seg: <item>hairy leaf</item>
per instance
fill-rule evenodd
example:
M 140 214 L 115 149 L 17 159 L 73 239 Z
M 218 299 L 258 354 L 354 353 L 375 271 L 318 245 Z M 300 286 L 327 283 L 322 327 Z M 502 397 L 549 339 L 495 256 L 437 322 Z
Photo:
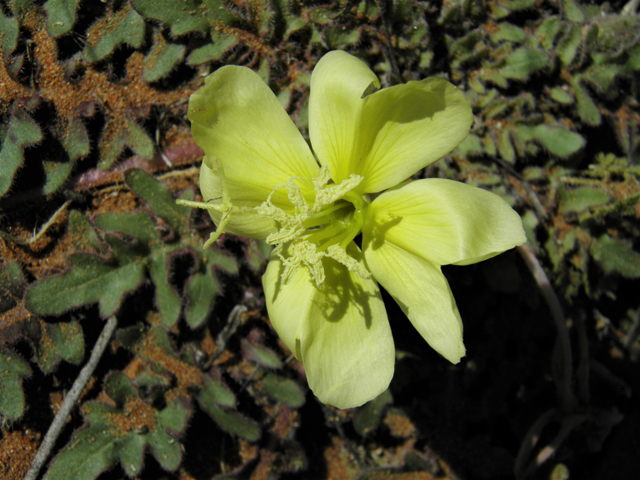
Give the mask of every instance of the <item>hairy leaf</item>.
M 25 399 L 22 387 L 22 378 L 30 376 L 31 371 L 27 364 L 18 356 L 14 353 L 1 346 L 0 347 L 0 370 L 1 374 L 0 379 L 0 416 L 12 421 L 18 420 L 23 414 L 25 406 Z
M 15 103 L 11 110 L 7 124 L 5 125 L 0 124 L 0 165 L 2 165 L 2 175 L 0 175 L 0 197 L 6 194 L 11 186 L 14 177 L 17 171 L 22 165 L 24 161 L 23 152 L 25 148 L 35 144 L 42 140 L 42 134 L 40 129 L 36 123 L 24 109 Z

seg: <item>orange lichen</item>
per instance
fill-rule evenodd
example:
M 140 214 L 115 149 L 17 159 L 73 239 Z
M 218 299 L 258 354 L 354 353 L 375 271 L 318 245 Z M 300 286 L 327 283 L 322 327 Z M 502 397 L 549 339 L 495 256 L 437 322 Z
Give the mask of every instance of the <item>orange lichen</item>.
M 127 398 L 122 414 L 108 415 L 108 422 L 115 427 L 119 434 L 123 434 L 133 432 L 141 432 L 153 430 L 155 426 L 155 409 L 148 404 L 137 397 L 132 396 Z
M 334 436 L 331 440 L 332 445 L 324 450 L 324 454 L 327 470 L 326 478 L 329 478 L 333 480 L 349 480 L 358 477 L 358 469 L 354 461 L 349 454 L 342 439 Z
M 386 415 L 383 422 L 389 429 L 392 435 L 399 438 L 409 438 L 416 434 L 416 427 L 407 416 L 391 410 Z
M 24 431 L 20 430 L 10 432 L 2 430 L 3 437 L 0 441 L 0 478 L 7 480 L 22 480 L 29 469 L 38 447 L 40 435 L 29 430 Z
M 284 440 L 292 437 L 296 430 L 299 424 L 298 419 L 298 411 L 280 405 L 280 408 L 273 426 L 272 425 L 271 431 L 274 436 L 280 440 Z
M 37 66 L 35 74 L 35 82 L 38 86 L 37 92 L 40 98 L 53 104 L 57 113 L 56 129 L 62 139 L 69 135 L 72 123 L 78 116 L 93 116 L 95 104 L 104 112 L 107 121 L 100 143 L 101 151 L 110 146 L 109 142 L 127 129 L 128 122 L 148 115 L 150 106 L 161 105 L 174 109 L 176 105 L 184 105 L 184 100 L 202 84 L 203 80 L 200 76 L 196 76 L 193 81 L 181 88 L 168 92 L 155 90 L 147 84 L 143 77 L 144 59 L 142 53 L 137 52 L 130 56 L 126 64 L 126 76 L 122 81 L 115 82 L 110 79 L 107 73 L 97 71 L 85 62 L 79 62 L 87 68 L 81 81 L 71 83 L 65 70 L 65 65 L 59 61 L 55 41 L 46 30 L 46 19 L 38 10 L 34 9 L 25 18 L 24 25 L 32 34 L 35 47 L 33 52 L 34 62 Z M 20 85 L 10 79 L 4 67 L 0 65 L 0 98 L 7 102 L 14 99 L 34 95 L 36 91 Z M 92 29 L 88 33 L 89 44 L 98 29 Z M 103 20 L 109 25 L 114 25 L 113 18 Z
M 172 373 L 176 377 L 178 384 L 178 388 L 181 394 L 186 395 L 186 389 L 193 386 L 197 386 L 202 384 L 202 374 L 196 367 L 188 364 L 170 355 L 158 345 L 154 335 L 148 333 L 145 338 L 141 347 L 137 348 L 138 354 Z

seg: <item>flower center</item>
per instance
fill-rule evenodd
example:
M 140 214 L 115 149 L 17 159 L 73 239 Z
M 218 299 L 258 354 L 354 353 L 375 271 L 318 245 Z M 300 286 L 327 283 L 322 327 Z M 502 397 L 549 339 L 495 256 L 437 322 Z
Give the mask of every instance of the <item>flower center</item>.
M 325 277 L 322 261 L 323 257 L 330 257 L 344 265 L 352 272 L 364 278 L 369 278 L 370 274 L 357 260 L 347 254 L 346 250 L 351 241 L 360 233 L 363 224 L 366 208 L 369 203 L 368 198 L 352 191 L 362 180 L 361 176 L 353 175 L 339 184 L 329 184 L 330 176 L 327 168 L 322 166 L 319 176 L 314 179 L 292 178 L 285 184 L 277 185 L 266 201 L 256 208 L 257 213 L 272 218 L 278 224 L 279 230 L 269 235 L 266 240 L 269 244 L 275 245 L 274 253 L 282 259 L 284 269 L 282 280 L 284 284 L 302 263 L 307 266 L 317 286 L 322 287 Z M 293 208 L 285 210 L 274 205 L 271 200 L 274 193 L 281 188 L 286 188 Z M 308 203 L 295 180 L 312 181 L 314 188 L 315 198 L 312 206 Z
M 346 193 L 343 197 L 332 204 L 322 208 L 319 212 L 303 222 L 303 226 L 307 229 L 308 235 L 305 240 L 318 245 L 318 251 L 326 251 L 331 245 L 339 245 L 342 249 L 346 249 L 349 243 L 360 233 L 364 218 L 364 210 L 367 205 L 366 199 L 351 191 Z

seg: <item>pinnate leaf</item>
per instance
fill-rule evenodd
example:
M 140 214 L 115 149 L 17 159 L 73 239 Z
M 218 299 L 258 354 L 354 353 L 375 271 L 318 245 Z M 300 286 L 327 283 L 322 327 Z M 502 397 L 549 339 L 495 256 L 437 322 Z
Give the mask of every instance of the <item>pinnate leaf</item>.
M 157 410 L 141 400 L 136 389 L 128 378 L 120 372 L 109 375 L 106 382 L 105 391 L 116 403 L 116 407 L 97 401 L 89 402 L 84 409 L 84 414 L 87 424 L 78 431 L 53 461 L 44 480 L 59 480 L 71 478 L 79 480 L 92 480 L 104 471 L 120 463 L 127 476 L 133 477 L 139 474 L 142 468 L 145 450 L 148 445 L 159 463 L 165 470 L 172 471 L 179 466 L 182 456 L 182 446 L 173 435 L 183 433 L 191 413 L 189 406 L 181 397 L 173 400 L 161 410 Z

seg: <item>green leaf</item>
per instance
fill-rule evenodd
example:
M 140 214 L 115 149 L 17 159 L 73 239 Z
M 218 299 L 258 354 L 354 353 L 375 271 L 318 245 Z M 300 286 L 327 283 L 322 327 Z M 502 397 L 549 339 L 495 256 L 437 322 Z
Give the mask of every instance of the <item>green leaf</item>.
M 45 194 L 55 193 L 64 183 L 68 179 L 74 168 L 78 160 L 87 156 L 90 152 L 90 141 L 88 133 L 81 118 L 75 117 L 70 122 L 65 133 L 60 140 L 70 159 L 65 162 L 43 159 L 43 163 L 46 177 L 44 189 Z
M 3 12 L 0 8 L 0 33 L 0 49 L 2 53 L 0 56 L 0 61 L 4 61 L 4 58 L 8 57 L 16 48 L 19 34 L 19 24 L 17 19 L 12 17 L 5 17 Z
M 200 403 L 202 407 L 223 430 L 231 434 L 252 442 L 260 438 L 261 432 L 259 427 L 256 422 L 246 417 L 237 411 L 224 409 L 213 403 L 204 404 Z
M 353 418 L 353 424 L 355 429 L 361 436 L 365 436 L 377 429 L 382 419 L 383 414 L 387 406 L 393 402 L 393 398 L 389 390 L 385 390 L 384 392 L 374 399 L 361 407 L 357 408 Z
M 584 14 L 580 5 L 573 0 L 562 0 L 562 10 L 565 18 L 575 23 L 582 23 L 585 19 Z
M 119 441 L 114 444 L 114 457 L 119 457 L 121 467 L 129 478 L 139 475 L 142 470 L 147 440 L 146 436 L 142 435 L 127 435 Z
M 148 134 L 137 122 L 132 119 L 128 119 L 126 133 L 127 131 L 126 144 L 130 146 L 135 153 L 145 159 L 150 159 L 154 157 L 155 147 L 153 141 Z
M 535 35 L 539 40 L 541 45 L 544 49 L 549 51 L 553 49 L 556 38 L 562 29 L 564 23 L 556 16 L 552 16 L 544 19 L 544 21 L 536 28 Z
M 75 434 L 70 442 L 53 460 L 43 480 L 67 480 L 71 478 L 75 480 L 92 480 L 115 463 L 114 455 L 117 432 L 97 426 L 82 429 Z
M 173 259 L 181 255 L 191 256 L 196 270 L 186 281 L 185 315 L 188 323 L 195 328 L 204 322 L 221 288 L 213 270 L 217 267 L 233 274 L 238 271 L 237 260 L 215 248 L 203 252 L 200 239 L 191 231 L 189 211 L 176 204 L 166 185 L 141 170 L 128 170 L 125 175 L 125 181 L 135 193 L 145 200 L 156 217 L 146 211 L 100 214 L 95 220 L 97 226 L 108 233 L 104 236 L 112 251 L 105 257 L 95 232 L 88 222 L 81 215 L 72 213 L 69 230 L 75 238 L 75 243 L 101 256 L 79 252 L 70 257 L 71 269 L 60 275 L 42 280 L 33 286 L 27 294 L 27 306 L 31 311 L 45 315 L 58 315 L 72 308 L 98 302 L 102 316 L 110 316 L 118 309 L 124 295 L 136 289 L 149 275 L 156 288 L 156 302 L 165 326 L 171 327 L 178 321 L 183 307 L 182 292 L 178 292 L 172 282 Z M 181 198 L 193 199 L 193 191 L 188 190 Z
M 187 64 L 194 66 L 213 61 L 221 61 L 225 55 L 239 44 L 240 40 L 239 35 L 232 33 L 228 33 L 223 35 L 212 30 L 211 35 L 212 43 L 207 44 L 193 51 L 187 59 Z
M 167 221 L 170 226 L 183 234 L 190 234 L 189 217 L 184 207 L 177 205 L 175 200 L 170 194 L 167 186 L 163 183 L 157 180 L 151 175 L 139 169 L 130 169 L 125 174 L 125 182 L 138 196 L 145 200 L 153 212 Z M 193 199 L 191 198 L 181 197 L 187 199 Z
M 128 377 L 123 372 L 112 372 L 107 378 L 105 382 L 104 389 L 105 393 L 113 400 L 120 409 L 126 404 L 127 398 L 132 397 L 138 397 L 138 393 L 137 390 Z
M 262 381 L 262 385 L 263 391 L 277 401 L 291 408 L 300 408 L 305 402 L 305 396 L 299 384 L 292 379 L 284 377 L 275 373 L 269 372 Z
M 555 156 L 562 158 L 566 158 L 578 152 L 586 143 L 583 137 L 577 133 L 573 132 L 562 126 L 552 126 L 543 124 L 534 127 L 522 125 L 518 126 L 514 130 L 521 140 L 526 141 L 537 140 L 550 153 Z
M 78 251 L 89 252 L 96 252 L 102 250 L 103 245 L 95 229 L 85 216 L 85 215 L 76 210 L 72 210 L 69 215 L 68 233 L 71 235 L 74 245 Z
M 0 315 L 16 306 L 22 298 L 26 283 L 19 264 L 15 262 L 2 262 L 0 265 Z
M 78 431 L 53 461 L 44 480 L 65 480 L 71 478 L 81 480 L 93 480 L 104 471 L 119 463 L 128 476 L 135 476 L 142 470 L 144 451 L 148 445 L 161 466 L 166 470 L 173 471 L 179 466 L 182 458 L 182 446 L 171 433 L 182 433 L 186 427 L 191 412 L 187 402 L 180 398 L 175 399 L 159 412 L 140 400 L 136 389 L 126 375 L 119 372 L 108 376 L 105 388 L 106 394 L 116 401 L 116 407 L 97 401 L 89 402 L 83 410 L 87 424 Z M 146 428 L 133 428 L 136 423 L 142 423 Z M 141 408 L 144 413 L 135 421 L 131 422 L 140 412 Z
M 575 80 L 572 84 L 576 101 L 577 111 L 582 121 L 591 126 L 596 126 L 600 125 L 602 118 L 598 107 L 584 88 Z
M 149 245 L 160 240 L 156 231 L 156 226 L 151 217 L 147 212 L 141 211 L 126 213 L 109 212 L 98 215 L 95 219 L 96 225 L 101 229 L 110 232 L 123 234 L 134 237 L 145 245 Z
M 505 78 L 517 80 L 526 80 L 532 74 L 540 70 L 547 68 L 549 62 L 549 58 L 545 52 L 536 49 L 524 48 L 520 48 L 507 57 L 505 66 L 498 71 Z
M 591 244 L 591 253 L 595 261 L 598 263 L 605 273 L 611 273 L 615 272 L 627 278 L 640 278 L 640 254 L 633 250 L 630 245 L 622 241 L 613 238 L 606 233 Z
M 566 105 L 573 103 L 574 99 L 568 92 L 563 89 L 559 87 L 555 87 L 550 90 L 550 95 L 552 99 L 561 104 Z
M 362 28 L 350 28 L 344 25 L 335 26 L 328 27 L 323 30 L 323 36 L 327 45 L 328 45 L 333 49 L 343 48 L 350 45 L 354 45 L 359 42 L 362 32 Z
M 563 214 L 570 213 L 580 213 L 590 208 L 605 205 L 610 201 L 609 195 L 601 189 L 587 186 L 574 189 L 570 189 L 563 185 L 558 188 L 557 199 L 559 206 L 559 213 Z
M 619 65 L 611 64 L 606 65 L 595 65 L 580 75 L 580 79 L 587 82 L 599 92 L 613 98 L 620 92 L 615 88 L 615 81 L 616 77 L 624 72 L 624 67 Z
M 147 82 L 155 82 L 168 75 L 183 58 L 186 48 L 184 45 L 173 44 L 167 43 L 161 35 L 158 35 L 151 50 L 144 60 L 144 70 L 143 74 L 144 78 Z
M 84 50 L 84 59 L 89 62 L 92 63 L 102 60 L 113 52 L 115 48 L 122 44 L 126 44 L 134 48 L 140 48 L 144 37 L 144 19 L 127 5 L 121 10 L 114 15 L 100 20 L 91 26 L 87 34 L 87 43 Z
M 509 129 L 503 129 L 500 133 L 498 138 L 497 147 L 501 157 L 505 160 L 510 163 L 515 163 L 516 153 L 510 138 L 511 134 Z
M 480 138 L 476 135 L 470 134 L 458 145 L 454 151 L 454 153 L 463 157 L 476 156 L 482 155 L 484 151 Z
M 268 261 L 273 247 L 265 242 L 264 240 L 259 240 L 247 239 L 244 246 L 245 259 L 250 268 L 257 272 L 261 271 Z
M 207 377 L 204 382 L 203 386 L 198 396 L 198 400 L 201 405 L 218 405 L 226 407 L 234 407 L 236 402 L 235 396 L 227 386 L 227 385 L 223 383 L 221 379 L 213 377 Z
M 171 266 L 171 259 L 173 255 L 165 251 L 151 257 L 149 272 L 156 289 L 155 296 L 156 305 L 162 316 L 163 324 L 167 326 L 172 326 L 178 321 L 181 311 L 181 297 L 170 282 Z
M 139 287 L 145 279 L 145 262 L 131 253 L 127 259 L 124 254 L 121 261 L 117 257 L 108 260 L 89 254 L 80 253 L 71 256 L 70 261 L 72 268 L 65 273 L 42 280 L 31 287 L 26 296 L 26 305 L 30 311 L 43 315 L 59 315 L 71 309 L 98 302 L 103 319 L 116 313 L 125 295 Z M 131 249 L 112 237 L 108 242 L 113 246 L 120 243 L 118 249 L 122 251 Z
M 569 29 L 561 39 L 556 48 L 556 54 L 559 59 L 562 66 L 566 68 L 572 63 L 575 58 L 582 41 L 580 25 L 572 24 Z
M 52 372 L 61 360 L 77 365 L 82 361 L 84 354 L 84 337 L 82 328 L 78 322 L 74 321 L 70 322 L 52 323 L 41 322 L 42 327 L 37 354 L 38 363 L 43 372 L 48 374 Z
M 196 31 L 199 32 L 204 32 L 209 28 L 209 23 L 202 13 L 200 5 L 201 2 L 197 0 L 185 0 L 178 2 L 171 0 L 133 0 L 133 7 L 140 13 L 146 17 L 161 21 L 171 26 L 171 31 L 173 36 L 177 36 Z
M 107 169 L 111 167 L 125 147 L 128 146 L 133 149 L 135 153 L 146 159 L 151 159 L 154 155 L 154 143 L 145 130 L 133 119 L 126 115 L 119 118 L 111 118 L 106 124 L 99 144 L 100 158 L 97 166 L 101 169 Z
M 18 356 L 0 345 L 0 416 L 7 419 L 12 422 L 20 419 L 24 413 L 25 399 L 22 387 L 22 378 L 27 377 L 31 375 L 31 371 L 27 364 Z
M 42 134 L 40 129 L 36 123 L 25 110 L 15 103 L 10 113 L 8 122 L 6 126 L 0 124 L 0 165 L 2 165 L 2 175 L 0 175 L 0 197 L 6 194 L 10 188 L 17 170 L 20 168 L 24 161 L 23 154 L 24 149 L 41 141 L 42 139 Z
M 49 0 L 45 3 L 44 7 L 47 14 L 47 29 L 50 35 L 55 38 L 62 36 L 70 31 L 75 23 L 76 19 L 76 10 L 81 0 Z
M 272 369 L 278 369 L 282 367 L 282 362 L 278 355 L 272 350 L 262 345 L 251 342 L 244 338 L 241 342 L 241 346 L 243 357 L 248 360 L 252 361 L 264 367 Z
M 497 29 L 491 36 L 491 41 L 496 44 L 502 41 L 507 41 L 512 42 L 519 43 L 525 40 L 527 36 L 526 32 L 521 28 L 516 26 L 509 23 L 504 22 L 499 24 Z

